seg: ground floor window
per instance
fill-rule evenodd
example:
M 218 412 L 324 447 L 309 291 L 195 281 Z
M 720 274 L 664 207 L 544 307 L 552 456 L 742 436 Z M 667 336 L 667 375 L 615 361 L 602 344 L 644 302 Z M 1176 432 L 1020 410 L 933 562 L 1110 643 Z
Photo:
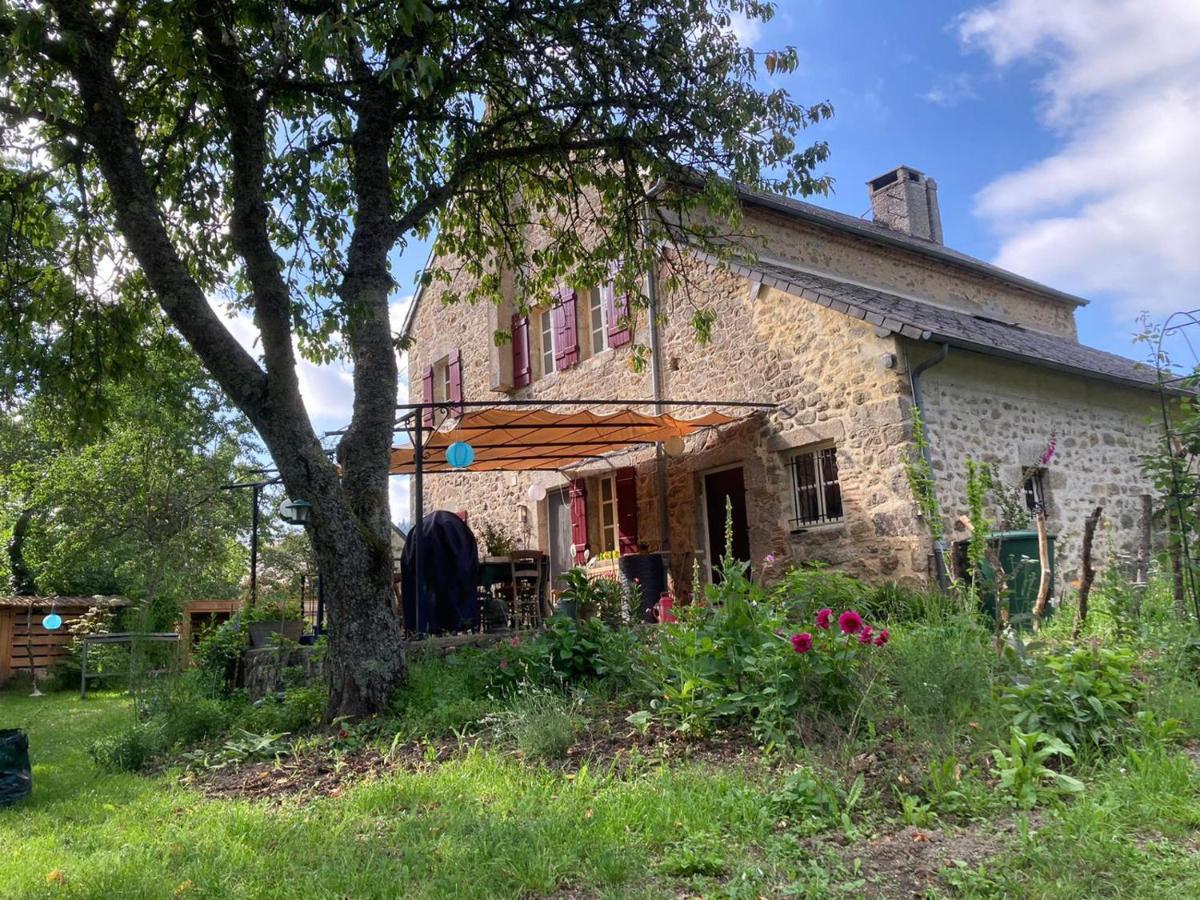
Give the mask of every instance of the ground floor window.
M 794 515 L 791 521 L 793 529 L 840 521 L 844 517 L 836 448 L 829 446 L 798 451 L 789 456 L 789 466 L 792 478 Z
M 599 538 L 598 542 L 599 552 L 604 553 L 615 551 L 619 548 L 618 520 L 617 515 L 617 498 L 615 478 L 611 476 L 599 479 L 597 495 L 598 500 Z

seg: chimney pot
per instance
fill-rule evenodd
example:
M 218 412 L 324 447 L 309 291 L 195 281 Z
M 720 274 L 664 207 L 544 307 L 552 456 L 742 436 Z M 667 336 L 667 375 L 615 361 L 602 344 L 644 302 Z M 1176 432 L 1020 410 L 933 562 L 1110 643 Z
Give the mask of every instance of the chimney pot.
M 911 167 L 901 166 L 867 182 L 874 221 L 899 232 L 941 244 L 943 240 L 936 182 Z

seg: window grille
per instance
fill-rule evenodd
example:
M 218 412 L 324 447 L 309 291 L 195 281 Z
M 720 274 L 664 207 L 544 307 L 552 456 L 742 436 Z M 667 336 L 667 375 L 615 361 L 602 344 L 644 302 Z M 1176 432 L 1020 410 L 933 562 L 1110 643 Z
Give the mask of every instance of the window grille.
M 835 446 L 795 453 L 790 459 L 794 504 L 794 516 L 791 520 L 792 528 L 798 528 L 841 521 L 844 514 Z

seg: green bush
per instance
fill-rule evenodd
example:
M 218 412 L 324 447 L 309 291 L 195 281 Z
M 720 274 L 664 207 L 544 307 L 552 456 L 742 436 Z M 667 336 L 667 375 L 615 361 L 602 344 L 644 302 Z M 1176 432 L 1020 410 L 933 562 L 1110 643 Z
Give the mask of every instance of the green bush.
M 1024 732 L 1041 732 L 1060 739 L 1077 752 L 1089 748 L 1104 750 L 1118 743 L 1134 726 L 1134 719 L 1143 691 L 1133 672 L 1135 657 L 1132 650 L 1097 648 L 1074 649 L 1035 661 L 1027 683 L 1009 685 L 1002 691 L 1001 705 L 1011 718 L 1012 725 Z
M 893 688 L 895 700 L 921 728 L 931 730 L 939 737 L 944 737 L 958 725 L 968 720 L 979 721 L 993 706 L 993 677 L 995 655 L 990 646 L 991 636 L 975 619 L 960 616 L 938 624 L 916 624 L 899 628 L 894 634 L 883 663 L 889 683 Z
M 638 635 L 623 626 L 612 626 L 599 619 L 576 620 L 563 616 L 553 616 L 547 623 L 544 632 L 536 637 L 525 639 L 515 637 L 498 645 L 499 661 L 492 673 L 492 685 L 502 689 L 510 689 L 520 684 L 567 685 L 602 679 L 615 690 L 630 684 L 635 678 L 634 662 L 638 646 Z
M 789 596 L 780 584 L 768 593 L 748 579 L 744 563 L 726 564 L 721 584 L 707 587 L 703 601 L 680 609 L 680 622 L 655 628 L 655 642 L 643 658 L 650 713 L 685 733 L 704 733 L 722 725 L 747 724 L 761 743 L 782 742 L 791 738 L 800 715 L 847 724 L 862 706 L 865 667 L 882 648 L 870 641 L 860 642 L 858 634 L 841 634 L 835 618 L 845 609 L 836 602 L 846 595 L 847 578 L 829 572 L 832 587 L 828 595 L 821 591 L 822 578 L 807 569 L 799 581 L 786 576 L 782 584 L 803 584 L 803 596 Z M 830 608 L 835 621 L 809 619 L 806 626 L 792 624 L 795 609 Z
M 95 740 L 88 749 L 89 754 L 98 767 L 111 772 L 135 772 L 144 770 L 152 759 L 166 750 L 167 744 L 160 722 L 138 722 L 122 732 Z
M 868 596 L 871 592 L 862 582 L 850 576 L 817 563 L 811 563 L 789 570 L 771 587 L 770 598 L 773 603 L 787 610 L 792 622 L 809 622 L 819 609 L 829 607 L 837 610 L 856 609 L 864 615 L 873 615 L 873 610 L 868 608 Z
M 407 738 L 428 738 L 472 730 L 497 705 L 489 695 L 489 680 L 498 667 L 499 657 L 495 651 L 481 651 L 468 648 L 448 656 L 412 660 L 406 682 L 392 698 L 391 711 L 395 719 L 392 726 L 397 733 Z
M 579 711 L 578 703 L 542 687 L 517 694 L 508 707 L 489 716 L 487 722 L 501 741 L 511 741 L 527 760 L 550 760 L 562 758 L 573 743 L 585 722 Z
M 289 689 L 284 692 L 266 697 L 248 706 L 237 715 L 235 724 L 239 729 L 256 734 L 281 733 L 293 734 L 313 728 L 320 723 L 326 706 L 328 694 L 324 685 L 309 685 Z
M 206 672 L 224 686 L 225 693 L 231 692 L 235 687 L 243 653 L 249 645 L 248 628 L 240 615 L 235 615 L 225 622 L 207 629 L 201 635 L 194 653 L 194 659 L 198 668 Z
M 223 698 L 220 685 L 210 674 L 202 670 L 189 670 L 177 676 L 156 680 L 143 697 L 140 707 L 140 716 L 146 723 L 152 723 L 161 731 L 166 747 L 189 745 L 219 734 L 228 728 L 231 720 L 231 710 Z

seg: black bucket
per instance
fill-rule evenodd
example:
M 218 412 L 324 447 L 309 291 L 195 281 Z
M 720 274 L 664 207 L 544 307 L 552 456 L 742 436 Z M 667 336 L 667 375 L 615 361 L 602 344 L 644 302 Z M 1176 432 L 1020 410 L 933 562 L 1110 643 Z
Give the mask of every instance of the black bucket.
M 28 739 L 24 732 L 18 729 L 1 729 L 0 734 L 0 807 L 14 804 L 30 795 L 32 788 L 31 766 L 28 750 Z

